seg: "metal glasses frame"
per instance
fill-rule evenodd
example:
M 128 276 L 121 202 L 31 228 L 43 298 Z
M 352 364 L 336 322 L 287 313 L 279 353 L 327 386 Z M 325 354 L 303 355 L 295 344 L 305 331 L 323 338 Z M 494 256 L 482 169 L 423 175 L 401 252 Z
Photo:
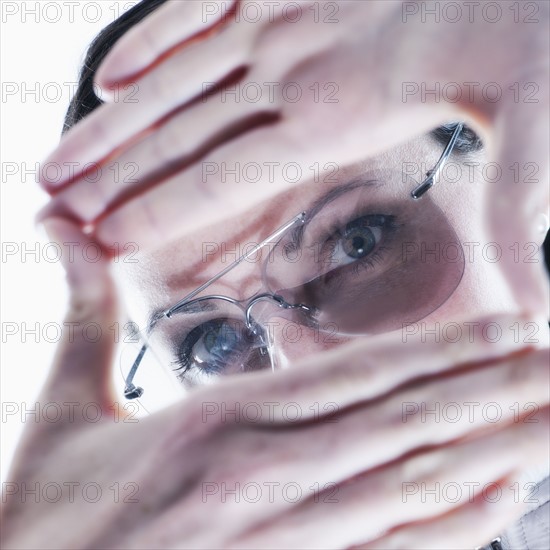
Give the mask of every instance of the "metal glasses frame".
M 250 313 L 253 306 L 261 300 L 272 300 L 280 307 L 286 309 L 301 309 L 310 314 L 315 310 L 304 304 L 289 304 L 280 296 L 269 293 L 259 294 L 250 299 L 244 309 L 238 300 L 222 295 L 209 295 L 194 299 L 197 295 L 250 257 L 267 244 L 282 237 L 290 228 L 298 224 L 304 224 L 306 217 L 306 212 L 302 212 L 277 230 L 249 251 L 238 258 L 231 264 L 162 313 L 150 326 L 151 330 L 155 323 L 162 318 L 169 318 L 183 307 L 209 299 L 221 299 L 239 306 L 244 312 L 247 327 L 255 331 L 253 320 Z M 411 193 L 412 199 L 417 200 L 435 185 L 441 174 L 442 169 L 449 158 L 465 123 L 459 122 L 456 127 L 445 149 L 433 169 L 427 172 L 425 179 Z M 135 399 L 144 394 L 144 388 L 134 385 L 133 380 L 145 354 L 148 348 L 147 342 L 143 344 L 125 380 L 124 396 L 128 399 Z

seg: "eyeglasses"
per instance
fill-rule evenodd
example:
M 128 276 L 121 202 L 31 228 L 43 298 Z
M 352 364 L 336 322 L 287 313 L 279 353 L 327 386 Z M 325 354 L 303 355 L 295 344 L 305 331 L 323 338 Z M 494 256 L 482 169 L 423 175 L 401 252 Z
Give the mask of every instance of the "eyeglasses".
M 373 171 L 347 184 L 335 188 L 309 211 L 300 213 L 205 283 L 170 307 L 152 315 L 148 327 L 139 334 L 139 350 L 136 358 L 120 363 L 125 381 L 124 394 L 128 400 L 143 396 L 144 389 L 134 383 L 137 371 L 147 355 L 153 356 L 161 366 L 172 365 L 178 379 L 200 383 L 207 382 L 220 375 L 279 367 L 273 330 L 275 318 L 320 332 L 350 337 L 391 331 L 421 320 L 441 306 L 459 285 L 464 269 L 464 256 L 458 237 L 444 213 L 426 194 L 438 180 L 463 128 L 463 123 L 459 123 L 437 163 L 420 184 L 405 174 L 385 169 Z M 228 296 L 207 293 L 211 285 L 229 273 L 260 258 L 262 287 L 245 301 Z M 261 257 L 267 248 L 266 258 Z

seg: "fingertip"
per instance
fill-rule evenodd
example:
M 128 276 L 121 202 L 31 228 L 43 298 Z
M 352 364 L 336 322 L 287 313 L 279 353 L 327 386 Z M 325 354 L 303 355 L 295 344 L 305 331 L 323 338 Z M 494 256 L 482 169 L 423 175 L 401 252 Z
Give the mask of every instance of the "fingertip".
M 41 222 L 48 237 L 62 249 L 61 262 L 66 272 L 69 285 L 72 293 L 76 293 L 81 296 L 90 298 L 104 295 L 110 286 L 110 278 L 108 268 L 108 257 L 98 243 L 94 241 L 92 237 L 85 234 L 83 230 L 74 222 L 65 218 L 49 217 Z
M 100 99 L 108 100 L 113 97 L 114 93 L 119 90 L 154 61 L 148 48 L 137 32 L 136 27 L 122 38 L 110 52 L 105 57 L 97 69 L 94 76 L 94 84 L 106 95 Z
M 114 62 L 109 54 L 95 72 L 93 84 L 96 95 L 104 102 L 111 102 L 115 100 L 117 90 L 120 91 L 126 83 L 127 85 L 133 74 L 128 72 L 128 63 L 118 61 L 115 57 Z

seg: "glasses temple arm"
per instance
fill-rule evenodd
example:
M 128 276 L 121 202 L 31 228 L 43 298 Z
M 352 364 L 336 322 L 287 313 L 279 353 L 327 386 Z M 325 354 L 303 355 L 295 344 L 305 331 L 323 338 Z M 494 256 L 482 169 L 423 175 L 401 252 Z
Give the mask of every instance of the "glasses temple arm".
M 135 360 L 129 373 L 125 380 L 124 396 L 128 399 L 132 399 L 139 398 L 144 392 L 143 388 L 134 385 L 133 380 L 140 364 L 147 349 L 147 345 L 143 344 L 137 357 Z
M 233 263 L 216 275 L 182 299 L 163 313 L 168 318 L 179 308 L 214 282 L 225 275 L 225 274 L 250 257 L 269 242 L 275 239 L 285 232 L 291 227 L 298 222 L 304 223 L 306 214 L 303 212 L 278 229 L 259 244 L 254 247 L 248 252 L 237 259 Z
M 451 154 L 458 138 L 463 129 L 464 123 L 458 123 L 446 147 L 436 165 L 429 173 L 428 177 L 417 187 L 413 190 L 411 194 L 414 199 L 418 199 L 434 185 L 436 179 L 439 177 L 441 170 Z

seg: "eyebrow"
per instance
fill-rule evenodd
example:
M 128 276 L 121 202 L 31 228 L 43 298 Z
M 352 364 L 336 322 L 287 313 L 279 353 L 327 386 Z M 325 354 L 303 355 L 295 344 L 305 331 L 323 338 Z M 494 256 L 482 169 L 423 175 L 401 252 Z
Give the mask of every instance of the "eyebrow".
M 366 179 L 365 176 L 358 176 L 345 184 L 336 186 L 324 194 L 313 202 L 310 209 L 306 209 L 307 215 L 305 222 L 291 231 L 291 237 L 294 243 L 299 246 L 303 237 L 303 233 L 309 222 L 327 205 L 343 194 L 347 192 L 362 186 L 372 186 L 382 183 L 378 180 L 374 179 Z M 213 311 L 219 309 L 215 303 L 210 302 L 206 304 L 200 305 L 196 303 L 188 306 L 182 306 L 181 310 L 175 310 L 178 314 L 185 315 L 191 315 L 205 311 Z M 154 310 L 150 315 L 148 319 L 146 331 L 148 335 L 152 330 L 158 321 L 164 317 L 167 307 L 161 307 Z
M 220 309 L 216 303 L 204 301 L 205 302 L 197 302 L 181 306 L 181 308 L 174 311 L 174 313 L 178 313 L 178 315 L 192 315 L 206 311 L 215 311 Z M 147 334 L 149 334 L 159 320 L 163 318 L 167 308 L 165 307 L 161 307 L 154 310 L 149 317 L 146 330 Z
M 296 246 L 300 246 L 303 236 L 304 231 L 313 218 L 327 205 L 342 195 L 359 187 L 370 187 L 382 183 L 376 179 L 366 179 L 365 176 L 359 176 L 345 184 L 335 187 L 317 199 L 312 205 L 311 209 L 306 210 L 307 213 L 305 222 L 291 231 L 291 237 L 293 242 Z

